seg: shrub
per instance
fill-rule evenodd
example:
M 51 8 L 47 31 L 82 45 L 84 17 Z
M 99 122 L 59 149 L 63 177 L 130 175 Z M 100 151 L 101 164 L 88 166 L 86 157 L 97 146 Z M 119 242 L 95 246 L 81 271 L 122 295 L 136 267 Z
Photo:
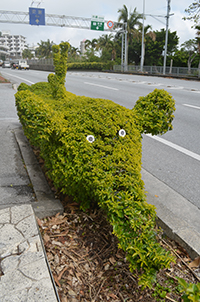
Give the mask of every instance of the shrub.
M 113 68 L 114 62 L 112 61 L 110 61 L 106 63 L 98 62 L 79 62 L 69 63 L 67 64 L 68 70 L 99 70 L 97 71 L 105 70 L 109 70 Z
M 49 177 L 53 180 L 55 187 L 60 188 L 63 193 L 73 196 L 76 201 L 80 202 L 82 208 L 86 209 L 92 205 L 97 204 L 104 209 L 109 221 L 113 227 L 113 233 L 119 238 L 119 246 L 126 252 L 131 271 L 136 269 L 141 272 L 140 281 L 144 286 L 150 286 L 155 279 L 156 273 L 160 268 L 168 267 L 173 258 L 158 244 L 155 229 L 155 222 L 156 214 L 154 206 L 147 204 L 141 177 L 141 132 L 146 131 L 142 118 L 142 113 L 139 102 L 136 103 L 136 110 L 129 110 L 108 100 L 79 97 L 66 91 L 61 99 L 55 98 L 50 95 L 39 95 L 37 85 L 29 87 L 22 85 L 16 95 L 16 103 L 19 117 L 24 129 L 25 133 L 32 143 L 40 148 L 42 157 L 44 158 Z M 166 122 L 162 123 L 163 115 L 159 115 L 161 123 L 157 117 L 157 122 L 164 130 L 160 129 L 160 133 L 166 130 Z M 41 93 L 53 82 L 41 83 Z M 151 104 L 152 110 L 159 113 L 160 108 L 155 101 L 154 108 Z M 142 99 L 143 105 L 146 99 L 147 105 L 152 96 Z M 153 126 L 147 128 L 155 133 Z M 170 122 L 172 117 L 167 117 Z
M 163 90 L 155 89 L 153 92 L 144 97 L 140 97 L 135 106 L 134 110 L 138 117 L 138 126 L 142 127 L 141 132 L 147 133 L 151 133 L 152 135 L 163 134 L 167 132 L 168 130 L 172 130 L 172 121 L 174 117 L 173 113 L 175 110 L 175 102 L 171 95 L 167 91 Z
M 200 300 L 200 283 L 195 284 L 189 283 L 187 283 L 184 279 L 180 278 L 178 278 L 178 281 L 181 287 L 181 291 L 183 294 L 181 298 L 182 298 L 184 302 L 199 302 Z

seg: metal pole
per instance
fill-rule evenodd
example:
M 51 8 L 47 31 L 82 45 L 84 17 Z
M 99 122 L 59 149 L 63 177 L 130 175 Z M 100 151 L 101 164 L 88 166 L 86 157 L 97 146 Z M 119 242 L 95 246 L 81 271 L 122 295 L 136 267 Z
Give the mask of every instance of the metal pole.
M 121 70 L 123 73 L 124 69 L 124 58 L 123 60 L 124 56 L 124 31 L 122 31 L 122 39 L 121 54 Z
M 140 67 L 141 71 L 143 71 L 144 59 L 144 24 L 145 8 L 145 0 L 143 0 L 143 22 L 142 35 L 142 39 L 141 54 L 141 63 Z
M 166 31 L 165 42 L 164 57 L 163 69 L 163 73 L 165 76 L 166 67 L 166 63 L 167 49 L 168 39 L 168 35 L 169 19 L 170 5 L 170 1 L 172 0 L 167 0 L 168 2 L 167 9 L 166 24 Z
M 125 71 L 127 71 L 128 58 L 128 54 L 127 39 L 127 22 L 125 22 L 125 58 L 124 63 Z

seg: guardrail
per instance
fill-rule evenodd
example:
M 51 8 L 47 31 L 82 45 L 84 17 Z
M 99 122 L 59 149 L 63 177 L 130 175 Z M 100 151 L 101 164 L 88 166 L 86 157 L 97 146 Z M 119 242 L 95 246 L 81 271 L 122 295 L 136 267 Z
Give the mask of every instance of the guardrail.
M 190 72 L 187 67 L 166 67 L 165 74 L 169 75 L 180 76 L 195 77 L 199 77 L 200 79 L 200 68 L 192 68 L 191 67 Z M 114 65 L 112 69 L 116 72 L 130 72 L 141 73 L 140 65 L 130 65 L 126 66 L 118 65 Z M 142 73 L 155 74 L 159 75 L 163 75 L 163 66 L 143 66 L 143 71 Z
M 116 72 L 140 73 L 155 75 L 163 75 L 163 66 L 143 66 L 143 71 L 142 73 L 139 65 L 129 65 L 125 66 L 119 65 L 114 65 L 113 67 L 113 71 Z M 191 67 L 190 72 L 187 67 L 166 67 L 165 74 L 169 76 L 170 75 L 180 77 L 200 78 L 200 68 L 192 68 Z M 30 64 L 30 69 L 34 69 L 48 71 L 54 71 L 53 60 L 52 58 L 50 59 L 29 60 L 28 61 L 29 66 Z

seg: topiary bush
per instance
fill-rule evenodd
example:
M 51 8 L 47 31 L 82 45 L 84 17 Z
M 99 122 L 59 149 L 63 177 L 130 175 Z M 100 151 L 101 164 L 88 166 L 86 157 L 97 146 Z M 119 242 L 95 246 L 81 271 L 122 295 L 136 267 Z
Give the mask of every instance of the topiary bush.
M 165 134 L 168 130 L 172 130 L 172 122 L 174 117 L 173 113 L 175 110 L 175 102 L 171 95 L 163 89 L 161 90 L 156 88 L 153 92 L 148 94 L 147 96 L 141 97 L 139 99 L 136 103 L 133 109 L 138 117 L 138 126 L 141 127 L 141 132 L 146 133 L 151 133 L 152 135 Z
M 160 108 L 152 95 L 160 96 L 165 92 L 157 90 L 143 99 L 138 100 L 133 111 L 107 100 L 80 97 L 66 91 L 61 98 L 47 93 L 50 89 L 55 87 L 53 81 L 28 87 L 23 84 L 15 96 L 19 117 L 25 132 L 31 143 L 39 147 L 41 151 L 41 155 L 44 159 L 48 175 L 54 182 L 55 187 L 60 188 L 63 193 L 73 196 L 75 200 L 81 204 L 82 210 L 96 204 L 104 209 L 108 219 L 113 227 L 113 233 L 119 238 L 119 246 L 126 252 L 131 271 L 137 269 L 140 273 L 140 283 L 144 286 L 150 286 L 155 279 L 157 271 L 161 268 L 168 267 L 173 258 L 158 244 L 155 229 L 155 222 L 156 214 L 154 206 L 147 204 L 141 174 L 141 157 L 142 153 L 141 136 L 142 132 L 162 133 L 171 128 L 174 106 L 174 100 L 169 96 L 172 105 L 164 109 L 164 104 L 162 104 L 162 115 L 160 115 Z M 147 121 L 147 112 L 152 110 L 154 114 L 150 116 L 150 125 L 143 123 L 143 117 Z M 145 101 L 147 102 L 147 108 L 142 112 Z M 166 110 L 167 119 L 164 119 L 164 110 Z M 41 85 L 41 96 L 37 85 Z M 155 124 L 151 119 L 156 117 Z

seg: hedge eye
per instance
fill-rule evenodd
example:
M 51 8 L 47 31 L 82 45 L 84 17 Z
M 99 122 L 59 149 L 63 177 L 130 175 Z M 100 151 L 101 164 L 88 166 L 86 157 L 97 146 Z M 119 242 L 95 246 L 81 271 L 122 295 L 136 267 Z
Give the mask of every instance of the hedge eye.
M 119 136 L 124 137 L 125 137 L 126 133 L 127 132 L 123 129 L 120 129 L 119 132 Z
M 95 139 L 93 135 L 89 135 L 85 138 L 89 141 L 88 142 L 92 143 L 96 140 Z

